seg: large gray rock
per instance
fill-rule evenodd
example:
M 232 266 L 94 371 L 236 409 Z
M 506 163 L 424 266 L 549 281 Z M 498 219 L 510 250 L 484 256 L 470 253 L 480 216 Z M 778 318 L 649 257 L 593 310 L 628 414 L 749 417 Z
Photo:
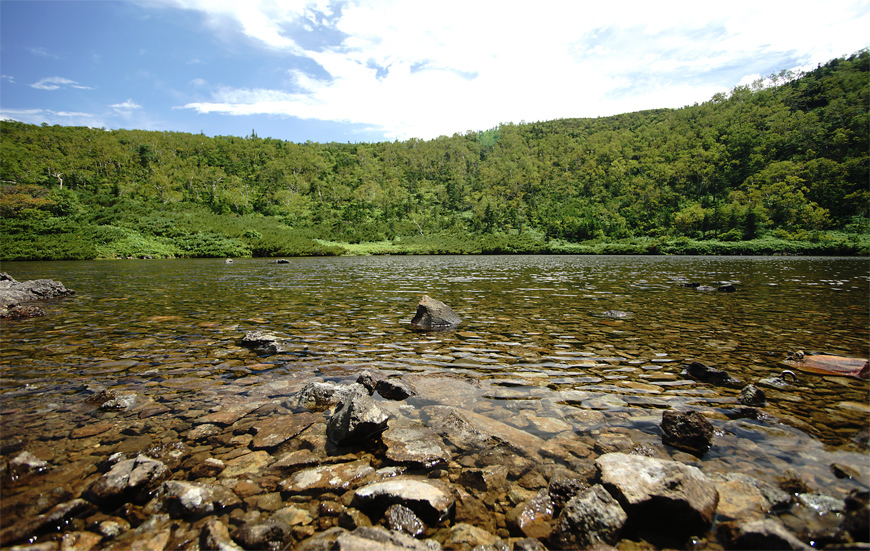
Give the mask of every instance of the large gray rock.
M 333 443 L 340 444 L 363 439 L 383 431 L 387 427 L 388 415 L 378 407 L 374 400 L 364 391 L 357 393 L 351 393 L 345 396 L 337 406 L 327 425 L 327 436 Z M 363 388 L 360 384 L 359 388 Z
M 385 509 L 391 505 L 398 503 L 410 509 L 427 522 L 439 522 L 447 517 L 454 503 L 454 499 L 451 492 L 443 483 L 433 480 L 423 480 L 402 476 L 384 481 L 370 484 L 356 490 L 351 505 L 364 511 L 371 508 Z
M 678 539 L 702 533 L 711 525 L 719 500 L 719 495 L 714 484 L 697 468 L 673 461 L 619 453 L 610 453 L 597 458 L 595 463 L 600 472 L 600 481 L 618 501 L 627 514 L 631 523 L 640 529 L 655 534 L 665 534 Z
M 461 318 L 447 305 L 426 295 L 423 295 L 417 307 L 416 313 L 411 322 L 411 326 L 416 330 L 431 331 L 446 330 L 454 328 L 461 323 Z
M 22 282 L 17 281 L 4 272 L 0 274 L 0 318 L 14 317 L 13 318 L 43 315 L 42 311 L 32 306 L 22 305 L 24 302 L 44 300 L 75 295 L 75 291 L 66 288 L 62 283 L 47 279 L 41 279 Z
M 585 549 L 598 543 L 613 544 L 618 540 L 628 517 L 617 501 L 599 484 L 579 493 L 569 500 L 557 518 L 550 540 L 554 547 L 560 549 Z
M 97 501 L 106 501 L 131 498 L 143 500 L 148 498 L 148 494 L 154 490 L 172 474 L 163 462 L 141 455 L 136 458 L 121 461 L 114 466 L 91 486 L 90 493 Z

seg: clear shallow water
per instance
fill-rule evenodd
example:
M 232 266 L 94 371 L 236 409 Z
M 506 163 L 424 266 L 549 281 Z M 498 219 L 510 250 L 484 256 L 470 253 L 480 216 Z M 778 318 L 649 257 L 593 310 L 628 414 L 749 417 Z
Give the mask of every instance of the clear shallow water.
M 799 381 L 788 391 L 767 390 L 770 420 L 759 421 L 736 416 L 738 390 L 697 383 L 680 374 L 686 364 L 696 360 L 725 370 L 747 383 L 782 372 L 786 353 L 798 349 L 867 358 L 870 339 L 868 259 L 815 258 L 495 256 L 473 257 L 410 257 L 292 258 L 289 264 L 274 264 L 264 259 L 201 260 L 4 263 L 2 269 L 18 280 L 52 278 L 77 291 L 77 297 L 45 304 L 46 317 L 3 323 L 0 354 L 0 420 L 7 435 L 29 435 L 62 450 L 71 429 L 108 418 L 123 421 L 125 412 L 107 413 L 82 406 L 87 388 L 106 387 L 150 397 L 184 418 L 194 419 L 226 397 L 250 399 L 281 397 L 293 391 L 285 382 L 312 377 L 351 381 L 365 367 L 400 373 L 446 373 L 474 381 L 476 391 L 443 399 L 543 436 L 556 432 L 540 419 L 554 419 L 591 443 L 602 434 L 621 431 L 637 442 L 660 442 L 656 416 L 666 408 L 704 409 L 714 421 L 718 438 L 700 466 L 707 472 L 736 470 L 769 479 L 791 466 L 839 495 L 868 482 L 868 453 L 851 439 L 868 424 L 868 381 L 798 372 Z M 421 293 L 449 304 L 464 320 L 456 332 L 414 333 L 408 326 Z M 239 345 L 243 334 L 256 329 L 275 331 L 294 343 L 289 353 L 265 357 Z M 861 481 L 836 481 L 828 466 L 837 461 L 861 470 Z M 704 292 L 679 286 L 687 280 L 709 285 L 734 283 L 736 293 Z M 613 309 L 629 312 L 628 319 L 606 319 L 598 314 Z

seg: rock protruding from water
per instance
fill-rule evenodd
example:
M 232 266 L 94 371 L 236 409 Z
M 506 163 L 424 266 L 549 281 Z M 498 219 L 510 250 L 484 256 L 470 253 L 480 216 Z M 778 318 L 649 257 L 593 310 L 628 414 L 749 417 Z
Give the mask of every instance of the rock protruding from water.
M 18 282 L 3 271 L 0 275 L 0 318 L 21 318 L 45 315 L 41 309 L 33 305 L 21 305 L 25 302 L 45 300 L 54 298 L 72 296 L 76 292 L 66 288 L 62 283 L 47 279 L 40 279 L 22 282 Z
M 743 386 L 742 381 L 733 377 L 725 371 L 708 366 L 700 362 L 692 362 L 686 367 L 685 374 L 692 378 L 701 382 L 709 383 L 714 385 L 735 388 L 739 388 Z
M 559 515 L 550 538 L 551 545 L 559 549 L 585 549 L 597 544 L 613 545 L 618 540 L 628 517 L 618 502 L 599 484 L 578 494 L 569 500 Z
M 375 402 L 365 391 L 347 394 L 337 406 L 327 426 L 327 436 L 333 443 L 340 444 L 363 439 L 383 431 L 386 427 L 389 416 L 377 406 Z
M 98 501 L 109 501 L 132 496 L 134 500 L 147 498 L 149 493 L 154 490 L 172 474 L 163 462 L 141 455 L 136 458 L 121 461 L 114 465 L 112 469 L 94 483 L 90 490 L 92 496 Z
M 714 431 L 711 423 L 698 411 L 686 412 L 668 410 L 663 413 L 661 425 L 663 443 L 698 456 L 705 454 L 712 446 Z
M 601 482 L 616 499 L 627 514 L 629 521 L 637 531 L 655 536 L 680 539 L 705 532 L 711 525 L 719 500 L 719 495 L 714 484 L 699 469 L 675 461 L 618 453 L 610 453 L 597 458 L 595 463 L 600 473 Z
M 316 381 L 307 384 L 286 402 L 285 407 L 293 409 L 306 409 L 313 412 L 320 412 L 325 411 L 340 403 L 344 398 L 351 394 L 360 394 L 366 392 L 365 388 L 359 384 L 343 384 Z
M 748 406 L 764 406 L 766 403 L 766 396 L 763 390 L 753 384 L 750 384 L 743 388 L 737 400 L 742 404 Z
M 426 331 L 436 331 L 453 329 L 461 323 L 461 318 L 447 305 L 424 294 L 417 307 L 416 313 L 410 324 L 414 329 Z

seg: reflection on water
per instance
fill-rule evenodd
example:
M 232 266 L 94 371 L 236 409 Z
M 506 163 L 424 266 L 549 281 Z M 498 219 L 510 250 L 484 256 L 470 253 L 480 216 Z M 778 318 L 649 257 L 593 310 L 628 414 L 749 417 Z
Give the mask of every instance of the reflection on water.
M 799 373 L 798 383 L 788 390 L 767 389 L 769 421 L 739 418 L 738 390 L 700 384 L 680 374 L 686 363 L 697 360 L 724 370 L 748 383 L 782 372 L 786 352 L 798 349 L 859 357 L 868 356 L 868 263 L 866 259 L 794 258 L 500 256 L 478 257 L 416 257 L 302 258 L 278 265 L 262 259 L 241 259 L 228 266 L 221 260 L 199 260 L 6 263 L 2 269 L 17 279 L 53 278 L 78 292 L 75 298 L 47 304 L 45 318 L 3 323 L 1 362 L 3 427 L 32 427 L 34 416 L 44 416 L 46 426 L 63 439 L 71 428 L 108 414 L 79 409 L 85 386 L 103 386 L 153 397 L 168 407 L 206 411 L 216 395 L 281 396 L 282 382 L 296 377 L 353 378 L 364 367 L 394 372 L 447 373 L 473 379 L 480 391 L 466 398 L 462 405 L 542 436 L 566 427 L 593 440 L 604 432 L 629 431 L 636 442 L 660 440 L 656 418 L 664 408 L 710 408 L 718 431 L 716 445 L 702 463 L 706 471 L 738 469 L 764 476 L 795 465 L 821 482 L 833 480 L 829 464 L 841 460 L 867 467 L 867 456 L 851 439 L 868 424 L 867 382 L 852 378 Z M 457 331 L 415 334 L 408 325 L 421 293 L 446 302 L 464 319 Z M 253 329 L 269 329 L 289 339 L 288 353 L 265 357 L 239 345 L 242 335 Z M 680 286 L 689 281 L 710 285 L 734 283 L 735 293 L 706 292 Z M 626 311 L 624 320 L 599 316 L 606 310 Z

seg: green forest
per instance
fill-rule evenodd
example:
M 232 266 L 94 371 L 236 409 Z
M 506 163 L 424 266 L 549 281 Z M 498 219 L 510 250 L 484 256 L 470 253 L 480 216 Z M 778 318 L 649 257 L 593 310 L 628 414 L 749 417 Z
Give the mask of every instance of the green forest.
M 608 117 L 511 124 L 434 139 L 371 143 L 296 143 L 256 136 L 234 137 L 184 133 L 0 123 L 0 260 L 281 256 L 358 254 L 521 253 L 644 254 L 866 254 L 870 251 L 870 116 L 870 52 L 863 50 L 800 75 L 785 71 L 693 106 L 637 112 Z

